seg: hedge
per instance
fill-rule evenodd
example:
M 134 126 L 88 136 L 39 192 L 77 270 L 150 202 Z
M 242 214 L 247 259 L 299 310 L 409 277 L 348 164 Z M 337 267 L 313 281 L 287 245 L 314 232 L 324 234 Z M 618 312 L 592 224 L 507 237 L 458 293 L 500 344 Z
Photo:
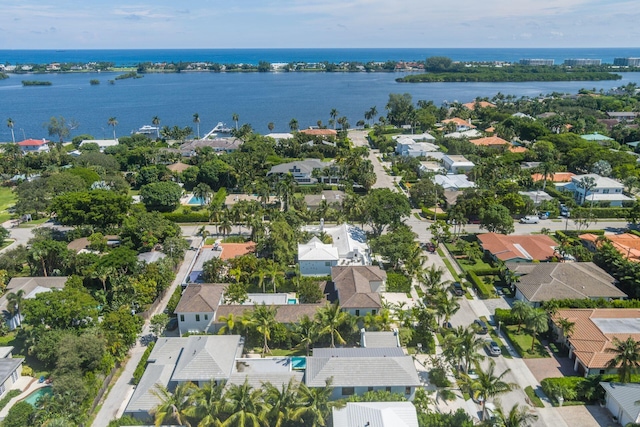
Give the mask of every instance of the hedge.
M 481 279 L 477 275 L 474 271 L 468 271 L 467 274 L 469 280 L 472 284 L 476 290 L 480 298 L 484 299 L 488 299 L 494 297 L 494 293 L 492 289 Z
M 163 216 L 167 219 L 174 222 L 180 223 L 209 222 L 209 217 L 208 213 L 204 212 L 194 212 L 188 213 L 173 212 L 169 213 L 164 213 Z
M 153 341 L 148 344 L 146 349 L 135 370 L 133 376 L 133 384 L 138 385 L 145 371 L 148 359 L 150 354 L 154 347 L 155 343 Z
M 423 216 L 427 219 L 432 220 L 434 217 L 434 211 L 425 207 L 421 208 Z M 444 213 L 435 213 L 436 220 L 445 220 L 445 222 L 448 218 L 448 214 Z
M 511 309 L 495 308 L 494 318 L 496 323 L 500 322 L 504 325 L 516 325 L 520 323 L 512 314 Z
M 411 291 L 411 280 L 406 276 L 404 274 L 392 271 L 388 271 L 387 273 L 386 290 L 389 292 L 398 292 L 407 293 Z
M 595 218 L 627 218 L 632 208 L 626 208 L 618 207 L 612 208 L 583 207 L 574 209 L 571 213 L 571 218 L 585 217 L 589 215 L 589 212 Z
M 626 232 L 637 236 L 640 237 L 640 232 L 636 230 L 631 230 L 631 229 Z
M 566 231 L 560 231 L 556 232 L 557 236 L 559 234 L 563 234 L 568 237 L 572 238 L 576 238 L 580 235 L 585 234 L 592 234 L 600 236 L 605 234 L 605 230 L 568 230 Z
M 481 268 L 479 269 L 474 269 L 473 272 L 478 276 L 498 275 L 501 271 L 500 268 Z
M 11 399 L 23 393 L 19 390 L 15 389 L 14 390 L 10 390 L 0 401 L 0 410 L 4 408 L 7 405 Z
M 633 299 L 625 300 L 611 300 L 611 301 L 603 299 L 564 299 L 560 300 L 556 300 L 546 301 L 541 304 L 544 309 L 551 308 L 559 309 L 562 308 L 640 308 L 640 300 Z

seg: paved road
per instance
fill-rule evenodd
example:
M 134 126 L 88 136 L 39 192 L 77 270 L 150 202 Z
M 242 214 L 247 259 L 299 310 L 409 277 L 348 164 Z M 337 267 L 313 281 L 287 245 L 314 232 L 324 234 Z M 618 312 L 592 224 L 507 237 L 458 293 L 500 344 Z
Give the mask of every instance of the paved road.
M 145 348 L 138 341 L 134 347 L 129 351 L 129 358 L 124 367 L 120 376 L 107 395 L 92 425 L 94 427 L 107 427 L 111 420 L 121 417 L 135 388 L 131 383 L 134 371 L 143 355 Z M 197 253 L 195 250 L 188 250 L 174 281 L 155 311 L 154 315 L 162 312 L 165 308 L 176 287 L 180 285 L 187 272 L 191 262 Z M 192 226 L 182 227 L 184 237 L 192 241 L 191 247 L 199 247 L 201 243 L 201 238 L 194 235 L 198 227 Z M 150 333 L 149 320 L 143 326 L 142 336 Z

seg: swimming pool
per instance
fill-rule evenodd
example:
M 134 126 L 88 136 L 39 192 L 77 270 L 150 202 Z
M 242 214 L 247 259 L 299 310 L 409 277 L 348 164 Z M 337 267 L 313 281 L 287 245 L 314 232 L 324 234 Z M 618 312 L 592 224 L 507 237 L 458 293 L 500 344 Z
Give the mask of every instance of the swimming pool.
M 187 203 L 187 205 L 203 205 L 205 204 L 205 200 L 202 198 L 194 196 L 192 196 Z
M 39 389 L 31 393 L 25 398 L 22 401 L 26 402 L 30 404 L 35 407 L 36 405 L 38 400 L 42 397 L 46 395 L 52 395 L 53 391 L 51 387 L 50 386 L 46 386 Z

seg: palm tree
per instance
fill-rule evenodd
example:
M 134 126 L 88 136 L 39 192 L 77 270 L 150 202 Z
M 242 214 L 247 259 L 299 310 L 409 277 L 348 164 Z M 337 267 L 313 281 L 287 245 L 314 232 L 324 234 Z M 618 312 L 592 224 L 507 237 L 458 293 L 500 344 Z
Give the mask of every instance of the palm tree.
M 523 301 L 519 300 L 514 302 L 512 308 L 511 313 L 514 318 L 518 321 L 518 328 L 516 333 L 520 333 L 521 327 L 522 325 L 530 315 L 530 314 L 533 309 L 531 305 Z
M 267 426 L 267 408 L 264 402 L 261 390 L 255 389 L 249 385 L 246 379 L 242 385 L 232 384 L 225 395 L 226 399 L 225 412 L 231 414 L 222 424 L 223 427 L 256 427 Z
M 548 321 L 548 315 L 544 310 L 540 309 L 533 309 L 528 317 L 527 316 L 526 322 L 527 326 L 533 333 L 531 350 L 529 351 L 533 352 L 537 335 L 548 330 L 549 326 Z
M 293 118 L 292 118 L 289 123 L 290 130 L 293 132 L 297 131 L 299 128 L 299 124 L 297 119 Z
M 210 202 L 210 198 L 213 192 L 210 186 L 205 183 L 201 182 L 193 188 L 193 192 L 194 196 L 200 199 L 200 205 L 202 206 Z
M 484 344 L 483 339 L 476 336 L 475 331 L 472 327 L 464 329 L 457 342 L 460 347 L 458 350 L 465 365 L 465 372 L 468 372 L 472 365 L 479 363 L 484 357 L 480 352 L 480 350 Z
M 297 405 L 297 385 L 292 377 L 286 385 L 284 384 L 279 388 L 269 383 L 264 384 L 265 394 L 265 402 L 270 408 L 268 413 L 269 419 L 269 425 L 275 427 L 281 427 L 287 422 L 291 420 L 291 415 Z
M 12 137 L 12 141 L 15 145 L 15 141 L 14 128 L 15 122 L 10 118 L 8 118 L 7 121 L 7 127 L 10 129 Z
M 200 118 L 198 113 L 194 113 L 193 116 L 193 123 L 195 123 L 197 127 L 197 134 L 199 140 L 200 138 L 200 131 L 199 127 L 200 123 Z
M 306 350 L 306 355 L 309 356 L 310 352 L 310 347 L 314 344 L 317 339 L 318 335 L 318 326 L 308 315 L 304 315 L 302 319 L 298 322 L 300 323 L 294 325 L 294 333 L 299 341 L 298 347 L 304 346 Z
M 235 123 L 236 131 L 238 130 L 238 126 L 239 116 L 237 113 L 233 113 L 232 115 L 232 119 Z
M 513 427 L 528 427 L 535 421 L 538 419 L 538 415 L 530 411 L 529 407 L 525 405 L 520 406 L 516 403 L 509 411 L 509 412 L 505 414 L 504 409 L 498 404 L 494 413 L 494 417 L 490 422 L 490 426 Z
M 229 217 L 229 215 L 228 210 L 224 210 L 226 211 L 223 211 L 217 228 L 219 232 L 223 235 L 223 240 L 226 236 L 226 235 L 231 233 L 232 229 L 232 223 Z
M 440 315 L 444 317 L 444 322 L 448 322 L 455 313 L 460 309 L 460 305 L 457 300 L 457 298 L 448 292 L 442 293 L 442 297 L 437 299 L 436 305 L 436 309 Z
M 223 326 L 219 329 L 218 334 L 221 335 L 238 333 L 242 325 L 241 319 L 237 319 L 233 313 L 230 313 L 226 316 L 221 316 L 219 319 L 220 323 L 223 323 Z
M 606 349 L 608 352 L 615 353 L 615 356 L 607 363 L 607 368 L 612 369 L 618 368 L 619 381 L 625 383 L 631 382 L 631 376 L 640 366 L 640 341 L 635 341 L 632 337 L 628 337 L 625 341 L 622 341 L 616 337 L 612 340 L 613 348 Z
M 269 122 L 267 126 L 270 132 L 272 132 L 275 127 L 275 124 L 273 122 Z
M 116 137 L 116 134 L 115 129 L 118 123 L 116 117 L 110 117 L 108 120 L 108 125 L 113 127 L 113 138 L 115 141 Z
M 333 120 L 333 126 L 335 131 L 335 125 L 336 119 L 339 114 L 339 112 L 337 109 L 333 108 L 332 110 L 331 108 L 330 115 L 332 122 Z
M 277 310 L 274 306 L 268 306 L 264 303 L 261 305 L 255 306 L 255 309 L 251 313 L 246 322 L 247 326 L 254 327 L 263 337 L 263 341 L 262 356 L 270 352 L 268 344 L 270 337 L 271 331 L 274 327 L 276 323 L 275 316 L 276 318 Z
M 302 421 L 305 426 L 310 427 L 323 427 L 327 425 L 326 421 L 330 414 L 332 406 L 338 407 L 345 404 L 343 402 L 330 400 L 333 392 L 332 383 L 332 379 L 328 379 L 325 387 L 309 387 L 305 384 L 300 385 L 298 391 L 299 402 L 298 403 L 299 407 L 294 410 L 291 418 L 295 421 Z
M 371 119 L 375 119 L 375 117 L 378 113 L 377 108 L 378 107 L 374 106 L 370 108 L 369 111 L 368 111 L 371 117 Z
M 152 123 L 156 128 L 157 138 L 161 137 L 160 136 L 160 127 L 159 129 L 160 122 L 161 122 L 159 117 L 158 116 L 154 116 L 152 119 Z
M 21 312 L 24 295 L 24 290 L 21 289 L 16 292 L 12 292 L 7 295 L 7 310 L 11 316 L 11 318 L 17 317 L 18 325 L 21 326 L 22 320 Z
M 575 330 L 575 322 L 570 322 L 567 318 L 563 318 L 558 319 L 557 325 L 561 328 L 563 337 L 563 341 L 566 346 L 568 346 L 568 341 L 571 336 Z
M 324 307 L 320 308 L 316 313 L 316 318 L 320 325 L 319 332 L 320 336 L 329 335 L 331 336 L 331 348 L 334 348 L 336 341 L 340 344 L 344 344 L 346 343 L 339 330 L 341 326 L 348 322 L 349 317 L 349 313 L 342 311 L 338 304 L 328 304 Z
M 284 274 L 280 266 L 276 262 L 272 261 L 268 263 L 266 270 L 266 274 L 269 278 L 272 284 L 273 288 L 273 292 L 276 293 L 277 291 L 277 283 L 279 278 L 284 275 Z
M 492 398 L 499 394 L 511 391 L 517 385 L 503 381 L 504 376 L 510 372 L 509 368 L 496 377 L 495 372 L 495 362 L 491 359 L 487 370 L 482 370 L 479 365 L 476 365 L 476 371 L 478 378 L 474 380 L 471 380 L 470 387 L 475 394 L 477 396 L 482 399 L 482 414 L 484 420 L 485 409 L 485 405 L 488 398 Z
M 172 394 L 164 385 L 157 384 L 152 392 L 160 401 L 159 405 L 152 411 L 155 421 L 155 425 L 159 426 L 168 422 L 176 422 L 180 425 L 185 425 L 187 421 L 185 411 L 192 406 L 192 395 L 196 388 L 194 384 L 190 382 L 186 382 L 177 385 Z
M 198 420 L 197 427 L 218 427 L 221 423 L 220 418 L 222 414 L 223 408 L 224 383 L 217 384 L 215 380 L 211 380 L 203 385 L 202 385 L 192 394 L 192 406 L 186 408 L 184 412 L 187 417 Z

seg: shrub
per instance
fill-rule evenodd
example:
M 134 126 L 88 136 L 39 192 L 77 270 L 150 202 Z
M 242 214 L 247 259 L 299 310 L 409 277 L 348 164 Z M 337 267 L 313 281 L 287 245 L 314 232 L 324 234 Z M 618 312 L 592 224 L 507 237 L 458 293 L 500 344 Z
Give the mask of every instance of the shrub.
M 496 308 L 494 316 L 496 323 L 500 322 L 504 325 L 515 325 L 519 323 L 517 319 L 511 314 L 511 309 Z
M 133 384 L 138 385 L 145 371 L 147 362 L 150 354 L 154 347 L 155 342 L 150 342 L 147 347 L 134 372 L 133 377 Z
M 21 375 L 22 376 L 33 376 L 34 374 L 34 373 L 33 369 L 29 366 L 25 364 L 24 363 L 22 368 Z
M 425 218 L 433 220 L 434 216 L 434 211 L 425 207 L 422 207 L 422 213 Z M 446 221 L 448 218 L 448 214 L 444 213 L 436 213 L 435 216 L 436 216 L 436 220 L 442 220 Z
M 628 218 L 629 213 L 632 208 L 624 208 L 618 207 L 614 208 L 584 207 L 574 209 L 571 213 L 571 218 L 585 217 L 589 215 L 589 212 L 595 218 Z
M 206 212 L 192 212 L 188 213 L 184 212 L 173 212 L 169 213 L 164 213 L 163 216 L 167 219 L 174 222 L 178 223 L 182 223 L 203 222 L 208 223 L 209 217 Z
M 541 399 L 536 395 L 534 390 L 533 390 L 532 386 L 528 386 L 525 388 L 525 392 L 528 397 L 530 401 L 534 407 L 543 408 L 544 406 Z
M 429 373 L 429 378 L 431 383 L 438 387 L 447 387 L 451 386 L 451 382 L 447 379 L 446 372 L 443 368 L 433 368 Z
M 8 404 L 11 399 L 23 393 L 19 390 L 13 389 L 15 390 L 10 390 L 0 401 L 0 410 L 1 410 Z
M 167 304 L 166 309 L 168 314 L 172 315 L 174 312 L 181 298 L 182 294 L 182 286 L 177 286 L 168 303 Z
M 386 290 L 389 292 L 399 292 L 406 293 L 411 291 L 411 281 L 408 277 L 401 273 L 393 271 L 388 271 L 387 274 Z
M 480 298 L 484 299 L 488 299 L 493 297 L 493 291 L 482 279 L 478 277 L 476 273 L 472 271 L 468 271 L 467 274 L 469 280 L 472 284 L 474 288 L 477 292 Z
M 500 269 L 498 268 L 482 268 L 478 269 L 474 269 L 473 272 L 478 276 L 496 275 L 500 274 Z

